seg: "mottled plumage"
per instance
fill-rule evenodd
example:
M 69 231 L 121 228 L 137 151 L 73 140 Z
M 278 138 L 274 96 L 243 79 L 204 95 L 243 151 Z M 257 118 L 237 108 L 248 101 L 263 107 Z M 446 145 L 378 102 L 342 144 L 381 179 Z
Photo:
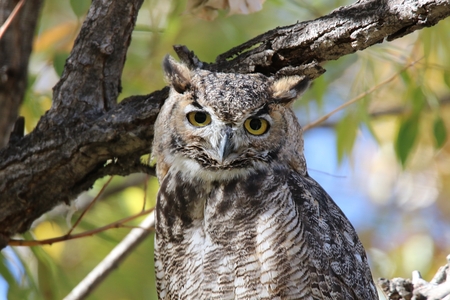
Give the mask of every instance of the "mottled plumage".
M 159 299 L 378 299 L 364 249 L 349 221 L 324 190 L 308 175 L 303 150 L 302 130 L 290 106 L 293 101 L 308 85 L 307 79 L 296 76 L 276 80 L 255 74 L 247 75 L 209 72 L 204 70 L 190 70 L 167 56 L 164 63 L 165 72 L 171 86 L 170 95 L 163 106 L 156 122 L 153 152 L 157 165 L 157 174 L 161 185 L 156 210 L 155 264 Z

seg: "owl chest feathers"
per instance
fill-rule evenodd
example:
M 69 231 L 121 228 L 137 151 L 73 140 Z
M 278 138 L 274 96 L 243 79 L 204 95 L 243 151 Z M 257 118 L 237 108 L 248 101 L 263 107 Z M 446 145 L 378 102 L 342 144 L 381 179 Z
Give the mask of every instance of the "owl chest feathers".
M 303 231 L 296 204 L 292 200 L 287 183 L 273 173 L 265 171 L 251 173 L 246 177 L 223 182 L 213 181 L 209 182 L 192 180 L 185 181 L 181 172 L 169 172 L 161 186 L 158 200 L 157 221 L 157 243 L 155 252 L 158 281 L 164 286 L 162 294 L 167 293 L 169 299 L 183 298 L 182 294 L 189 299 L 288 299 L 290 295 L 296 298 L 302 296 L 308 276 L 304 264 L 307 253 L 303 237 Z

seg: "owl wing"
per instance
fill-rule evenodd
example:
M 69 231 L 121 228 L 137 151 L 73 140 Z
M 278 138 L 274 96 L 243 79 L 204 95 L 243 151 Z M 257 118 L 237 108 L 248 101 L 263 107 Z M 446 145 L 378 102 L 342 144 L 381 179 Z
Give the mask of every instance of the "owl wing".
M 304 227 L 305 239 L 309 247 L 310 288 L 314 298 L 321 299 L 363 299 L 370 300 L 378 298 L 366 257 L 365 251 L 353 227 L 344 214 L 331 198 L 318 183 L 307 175 L 301 175 L 292 171 L 288 182 L 293 199 L 297 206 L 301 222 Z

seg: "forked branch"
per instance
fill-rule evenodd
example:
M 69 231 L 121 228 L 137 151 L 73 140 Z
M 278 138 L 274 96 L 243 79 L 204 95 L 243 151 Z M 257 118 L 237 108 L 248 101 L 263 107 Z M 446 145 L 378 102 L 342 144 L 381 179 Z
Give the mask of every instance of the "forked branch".
M 138 171 L 153 172 L 139 161 L 140 156 L 150 152 L 153 135 L 153 125 L 160 107 L 167 95 L 167 88 L 147 96 L 134 96 L 116 106 L 117 97 L 120 89 L 120 78 L 136 17 L 142 0 L 105 2 L 94 0 L 69 58 L 61 79 L 55 88 L 52 108 L 43 116 L 35 130 L 23 138 L 17 138 L 0 151 L 0 247 L 4 247 L 12 235 L 26 231 L 34 220 L 59 203 L 72 201 L 78 194 L 90 188 L 95 181 L 105 175 L 125 175 Z M 275 75 L 305 74 L 314 80 L 325 71 L 320 64 L 388 40 L 392 40 L 419 29 L 431 26 L 450 15 L 450 5 L 448 0 L 403 1 L 399 0 L 362 0 L 348 6 L 340 8 L 321 18 L 271 30 L 217 57 L 216 62 L 209 64 L 201 62 L 190 52 L 181 48 L 179 52 L 184 60 L 206 69 L 228 72 L 260 72 L 268 76 Z

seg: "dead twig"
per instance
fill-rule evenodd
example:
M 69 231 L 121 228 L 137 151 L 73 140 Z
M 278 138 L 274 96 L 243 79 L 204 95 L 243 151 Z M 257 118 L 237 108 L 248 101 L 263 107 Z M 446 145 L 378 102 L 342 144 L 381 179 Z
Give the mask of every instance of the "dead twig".
M 2 26 L 0 28 L 0 39 L 2 38 L 7 29 L 10 25 L 15 17 L 16 16 L 23 5 L 25 1 L 26 0 L 20 0 L 17 4 L 14 9 L 9 16 Z
M 111 176 L 98 193 L 97 195 L 91 202 L 83 211 L 77 220 L 66 235 L 69 236 L 76 227 L 81 221 L 86 212 L 90 209 L 100 196 L 112 180 L 114 176 Z
M 341 110 L 352 104 L 357 102 L 378 89 L 383 86 L 397 78 L 401 73 L 410 68 L 420 61 L 423 57 L 412 62 L 407 65 L 390 77 L 373 87 L 341 105 L 329 113 L 323 116 L 309 124 L 305 125 L 302 129 L 305 131 L 312 128 L 317 126 L 321 123 L 325 121 L 330 117 Z
M 94 268 L 63 300 L 77 300 L 84 299 L 121 263 L 149 234 L 151 229 L 155 227 L 155 217 L 153 211 L 139 226 L 139 228 L 132 229 L 130 232 L 108 255 L 105 259 Z
M 63 236 L 42 240 L 20 240 L 10 239 L 8 245 L 11 246 L 26 246 L 30 247 L 33 246 L 50 245 L 59 242 L 76 239 L 89 236 L 114 228 L 121 228 L 126 226 L 122 225 L 137 218 L 150 213 L 153 212 L 154 208 L 150 208 L 152 209 L 145 210 L 135 215 L 128 217 L 98 228 L 80 233 L 71 235 L 67 234 Z

